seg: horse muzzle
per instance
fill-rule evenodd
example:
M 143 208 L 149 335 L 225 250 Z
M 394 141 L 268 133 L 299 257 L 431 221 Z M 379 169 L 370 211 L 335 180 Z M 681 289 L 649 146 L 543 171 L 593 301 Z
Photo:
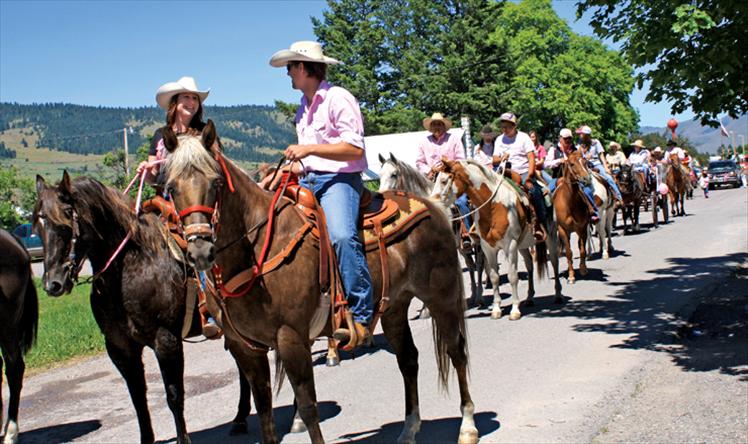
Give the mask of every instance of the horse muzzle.
M 71 278 L 71 274 L 68 268 L 67 268 L 61 272 L 57 272 L 53 273 L 48 271 L 44 271 L 43 280 L 44 289 L 48 294 L 50 296 L 55 297 L 59 297 L 71 291 L 73 286 L 73 282 Z
M 188 243 L 186 257 L 187 263 L 198 271 L 205 271 L 211 268 L 215 261 L 215 246 L 213 242 L 207 239 L 200 237 L 193 237 Z

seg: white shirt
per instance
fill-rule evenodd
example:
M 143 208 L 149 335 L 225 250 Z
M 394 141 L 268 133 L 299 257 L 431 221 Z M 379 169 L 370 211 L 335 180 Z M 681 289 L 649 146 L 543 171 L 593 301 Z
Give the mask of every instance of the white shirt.
M 641 149 L 638 153 L 636 151 L 632 151 L 629 156 L 628 160 L 629 164 L 634 165 L 644 165 L 648 164 L 648 162 L 650 155 L 649 151 L 645 149 Z
M 685 151 L 681 148 L 676 146 L 671 149 L 667 152 L 667 159 L 669 162 L 669 156 L 673 154 L 677 155 L 679 159 L 683 160 L 685 157 Z
M 587 150 L 586 157 L 593 165 L 598 165 L 602 163 L 600 156 L 605 154 L 604 150 L 602 145 L 598 139 L 591 139 L 591 143 L 589 149 Z
M 519 174 L 523 174 L 529 172 L 529 161 L 527 155 L 536 151 L 533 143 L 528 134 L 518 130 L 514 137 L 503 135 L 495 140 L 494 155 L 501 155 L 505 153 L 509 153 L 509 158 L 508 160 L 511 164 L 511 169 Z

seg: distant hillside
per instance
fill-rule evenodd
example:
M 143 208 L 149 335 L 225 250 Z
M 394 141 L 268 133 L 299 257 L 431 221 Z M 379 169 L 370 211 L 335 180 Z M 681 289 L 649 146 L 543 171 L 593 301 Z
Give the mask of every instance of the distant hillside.
M 77 154 L 102 154 L 123 146 L 122 127 L 132 127 L 134 132 L 128 135 L 128 144 L 132 154 L 138 146 L 148 141 L 148 137 L 164 123 L 164 111 L 155 107 L 129 108 L 117 108 L 97 107 L 68 104 L 40 104 L 24 105 L 12 103 L 0 103 L 0 139 L 16 138 L 23 147 L 40 147 Z M 274 107 L 245 105 L 241 106 L 206 106 L 204 117 L 214 120 L 229 157 L 239 160 L 259 162 L 276 160 L 278 152 L 296 139 L 292 124 Z
M 679 123 L 675 134 L 684 136 L 688 138 L 700 152 L 716 153 L 721 144 L 730 145 L 732 141 L 721 136 L 719 127 L 715 128 L 701 125 L 698 121 L 686 120 Z M 737 119 L 726 117 L 722 119 L 724 125 L 728 131 L 732 131 L 736 134 L 735 141 L 737 145 L 741 145 L 741 140 L 737 135 L 742 134 L 744 138 L 743 143 L 748 143 L 748 115 L 744 115 Z M 668 128 L 662 127 L 645 126 L 640 128 L 640 134 L 654 133 L 661 134 Z

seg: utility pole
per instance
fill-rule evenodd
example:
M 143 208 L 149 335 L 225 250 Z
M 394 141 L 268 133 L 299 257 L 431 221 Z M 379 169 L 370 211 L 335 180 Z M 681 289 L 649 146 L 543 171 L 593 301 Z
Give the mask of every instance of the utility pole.
M 464 150 L 465 158 L 472 158 L 472 141 L 470 131 L 470 118 L 466 115 L 461 116 L 461 126 L 464 131 L 463 138 L 463 146 Z M 470 155 L 467 154 L 470 153 Z
M 126 175 L 126 179 L 128 179 L 130 175 L 129 163 L 128 144 L 128 140 L 127 133 L 128 135 L 128 130 L 132 131 L 132 129 L 128 127 L 123 128 L 124 144 L 124 162 Z

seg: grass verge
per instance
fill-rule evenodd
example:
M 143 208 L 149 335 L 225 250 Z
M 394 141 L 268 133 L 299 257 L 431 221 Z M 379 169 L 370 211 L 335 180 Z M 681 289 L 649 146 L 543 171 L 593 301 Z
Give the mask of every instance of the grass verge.
M 34 278 L 39 300 L 39 322 L 37 342 L 25 358 L 27 369 L 40 370 L 59 365 L 71 359 L 96 354 L 104 350 L 104 342 L 103 337 L 93 317 L 89 302 L 90 284 L 76 286 L 70 294 L 55 298 L 49 297 L 43 289 L 40 278 Z

